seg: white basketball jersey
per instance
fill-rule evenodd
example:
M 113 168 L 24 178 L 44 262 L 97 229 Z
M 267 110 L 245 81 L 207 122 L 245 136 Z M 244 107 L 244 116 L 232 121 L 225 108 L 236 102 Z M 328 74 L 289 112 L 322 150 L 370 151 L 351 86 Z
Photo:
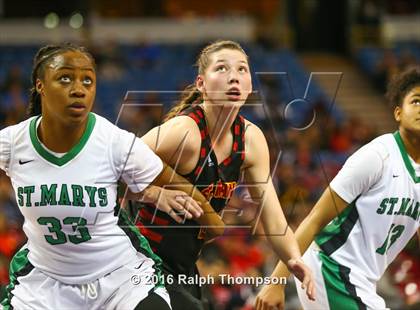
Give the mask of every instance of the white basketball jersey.
M 152 253 L 146 240 L 119 215 L 117 204 L 117 181 L 121 178 L 125 181 L 133 192 L 141 192 L 162 170 L 162 162 L 144 143 L 133 134 L 120 129 L 98 115 L 90 113 L 86 129 L 78 144 L 60 158 L 47 150 L 40 142 L 37 136 L 37 126 L 40 116 L 31 118 L 16 125 L 5 128 L 0 133 L 0 166 L 9 176 L 16 194 L 17 204 L 25 219 L 23 229 L 28 238 L 27 246 L 29 250 L 28 259 L 34 266 L 53 278 L 68 284 L 81 284 L 90 282 L 103 276 L 129 262 L 134 256 L 142 255 L 153 258 L 160 264 L 160 259 Z
M 420 201 L 420 188 L 419 165 L 414 163 L 408 156 L 399 132 L 382 135 L 363 147 L 352 156 L 346 163 L 330 185 L 333 190 L 350 205 L 317 235 L 316 242 L 323 252 L 340 264 L 350 269 L 350 281 L 360 286 L 374 286 L 386 269 L 413 236 L 419 227 Z M 359 170 L 373 170 L 368 173 Z

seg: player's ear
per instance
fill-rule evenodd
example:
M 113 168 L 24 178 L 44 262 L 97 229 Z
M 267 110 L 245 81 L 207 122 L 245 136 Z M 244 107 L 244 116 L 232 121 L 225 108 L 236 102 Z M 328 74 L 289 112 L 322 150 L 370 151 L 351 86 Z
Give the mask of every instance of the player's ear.
M 39 79 L 37 79 L 35 85 L 36 90 L 38 94 L 43 95 L 44 95 L 44 87 L 43 82 Z
M 202 76 L 200 75 L 198 75 L 195 82 L 196 86 L 197 89 L 202 93 L 204 93 L 204 80 Z
M 394 110 L 394 117 L 397 122 L 400 122 L 401 120 L 401 108 L 400 106 L 396 106 Z

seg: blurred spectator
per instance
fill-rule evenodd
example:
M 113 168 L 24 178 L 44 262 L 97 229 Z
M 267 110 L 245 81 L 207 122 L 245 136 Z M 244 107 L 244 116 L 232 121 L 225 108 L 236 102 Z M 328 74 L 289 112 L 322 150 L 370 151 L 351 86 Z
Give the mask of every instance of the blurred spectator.
M 391 48 L 384 51 L 383 56 L 376 65 L 376 69 L 374 75 L 375 83 L 377 87 L 380 91 L 384 93 L 386 91 L 386 87 L 390 78 L 398 72 L 399 68 L 399 62 L 397 57 Z
M 370 125 L 363 122 L 360 119 L 353 117 L 351 118 L 350 119 L 351 135 L 352 147 L 351 152 L 353 152 L 362 146 L 369 142 L 376 137 L 376 131 Z
M 280 130 L 284 129 L 286 124 L 282 116 L 284 108 L 284 104 L 281 99 L 282 87 L 277 75 L 273 74 L 260 74 L 257 79 L 258 83 L 258 95 L 254 94 L 248 98 L 247 102 L 254 104 L 253 111 L 257 117 L 257 121 L 263 129 L 269 129 L 274 125 L 276 130 L 280 131 Z
M 141 41 L 134 47 L 132 55 L 131 61 L 133 65 L 140 69 L 144 68 L 147 69 L 152 69 L 157 66 L 158 66 L 161 55 L 161 48 L 156 44 L 149 42 L 145 41 Z
M 420 6 L 418 1 L 416 0 L 386 0 L 385 5 L 387 9 L 387 13 L 394 15 L 406 15 L 415 14 L 419 12 Z
M 5 126 L 15 124 L 21 121 L 25 118 L 26 105 L 27 99 L 27 95 L 24 91 L 21 84 L 17 81 L 13 81 L 9 83 L 9 84 L 0 100 L 0 112 L 2 120 Z
M 21 213 L 16 204 L 15 199 L 14 192 L 11 186 L 9 178 L 5 176 L 4 172 L 0 170 L 0 212 L 6 216 L 8 225 L 15 227 L 15 226 L 19 227 L 23 222 L 23 217 Z
M 2 213 L 0 213 L 0 254 L 9 259 L 13 256 L 17 249 L 20 244 L 20 240 L 19 235 L 16 235 L 14 231 L 9 227 L 6 216 Z
M 392 77 L 400 72 L 406 70 L 410 66 L 420 64 L 410 48 L 404 47 L 398 55 L 393 48 L 384 49 L 383 51 L 379 50 L 379 55 L 381 55 L 378 60 L 374 65 L 372 78 L 375 85 L 383 94 L 386 90 L 386 88 L 388 83 Z M 420 51 L 419 47 L 415 47 L 412 43 L 412 48 Z
M 13 64 L 9 69 L 4 80 L 3 84 L 0 88 L 0 92 L 7 92 L 12 84 L 19 84 L 23 88 L 25 92 L 29 90 L 30 85 L 29 82 L 29 78 L 27 78 L 23 77 L 22 71 L 22 67 L 17 64 Z
M 118 122 L 118 126 L 135 133 L 139 136 L 146 134 L 150 129 L 160 125 L 163 117 L 163 106 L 157 93 L 149 92 L 137 100 L 131 100 L 125 104 L 126 102 L 122 103 Z
M 404 49 L 401 53 L 400 58 L 399 68 L 400 70 L 398 71 L 403 71 L 407 69 L 409 67 L 416 65 L 417 62 L 415 57 L 412 52 L 408 49 Z
M 0 300 L 3 300 L 4 296 L 5 298 L 6 290 L 6 286 L 8 285 L 9 281 L 9 260 L 1 254 L 0 255 Z
M 407 247 L 393 262 L 390 267 L 390 273 L 392 276 L 393 280 L 397 287 L 406 304 L 414 307 L 414 305 L 420 306 L 420 253 L 418 250 L 419 245 L 416 236 L 410 242 Z
M 120 49 L 120 47 L 116 41 L 112 39 L 110 39 L 102 45 L 95 48 L 93 52 L 96 62 L 98 68 L 98 72 L 102 79 L 109 81 L 116 81 L 122 78 L 127 67 L 126 59 Z
M 340 153 L 349 153 L 352 148 L 351 129 L 351 125 L 349 122 L 345 122 L 339 126 L 335 129 L 335 131 L 330 138 L 330 148 L 333 152 Z
M 374 26 L 379 24 L 380 18 L 380 10 L 379 1 L 375 0 L 365 0 L 361 2 L 358 17 L 358 22 L 363 25 L 372 25 Z

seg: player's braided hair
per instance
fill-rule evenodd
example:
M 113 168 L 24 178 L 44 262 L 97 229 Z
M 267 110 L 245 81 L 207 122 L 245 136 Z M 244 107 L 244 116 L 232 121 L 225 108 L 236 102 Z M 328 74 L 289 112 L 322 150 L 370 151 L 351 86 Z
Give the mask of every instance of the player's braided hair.
M 420 86 L 420 66 L 415 66 L 407 69 L 401 73 L 397 75 L 389 82 L 387 90 L 386 97 L 388 100 L 390 105 L 395 109 L 395 107 L 399 106 L 401 107 L 404 98 L 410 90 L 417 86 Z
M 227 49 L 236 50 L 241 52 L 245 55 L 247 55 L 239 43 L 233 41 L 225 40 L 220 40 L 212 43 L 206 46 L 200 53 L 197 59 L 195 66 L 198 67 L 198 74 L 202 75 L 208 67 L 210 63 L 210 56 L 214 53 L 223 49 Z M 190 106 L 194 104 L 200 103 L 202 100 L 202 95 L 200 91 L 196 88 L 195 84 L 190 84 L 183 92 L 180 101 L 174 105 L 164 118 L 164 122 L 176 116 L 181 112 Z
M 27 111 L 28 117 L 38 115 L 42 113 L 41 98 L 39 94 L 36 89 L 36 83 L 37 79 L 43 79 L 46 65 L 52 60 L 54 56 L 70 51 L 77 51 L 83 53 L 91 59 L 93 65 L 95 65 L 94 57 L 88 52 L 86 48 L 69 43 L 65 43 L 58 45 L 47 45 L 39 49 L 33 60 L 33 67 L 32 71 L 31 80 L 32 86 L 30 90 L 30 94 L 29 105 Z

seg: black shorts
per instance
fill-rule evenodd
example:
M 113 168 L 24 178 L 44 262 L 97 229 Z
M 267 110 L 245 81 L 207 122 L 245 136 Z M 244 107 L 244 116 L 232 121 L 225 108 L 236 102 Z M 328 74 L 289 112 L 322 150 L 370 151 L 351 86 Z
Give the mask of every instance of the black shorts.
M 172 308 L 174 310 L 203 310 L 205 309 L 202 301 L 200 297 L 196 296 L 196 290 L 201 288 L 194 285 L 190 285 L 188 286 L 176 283 L 171 284 L 166 284 L 166 288 L 169 294 Z
M 167 282 L 165 286 L 170 296 L 171 304 L 173 310 L 208 310 L 213 309 L 207 300 L 208 299 L 202 297 L 202 290 L 200 286 L 194 284 L 194 285 L 179 283 L 176 280 L 169 284 Z M 194 267 L 190 274 L 186 275 L 193 277 L 194 275 L 198 275 L 198 271 L 196 267 Z M 178 279 L 174 274 L 173 279 Z M 164 270 L 166 269 L 164 263 Z

